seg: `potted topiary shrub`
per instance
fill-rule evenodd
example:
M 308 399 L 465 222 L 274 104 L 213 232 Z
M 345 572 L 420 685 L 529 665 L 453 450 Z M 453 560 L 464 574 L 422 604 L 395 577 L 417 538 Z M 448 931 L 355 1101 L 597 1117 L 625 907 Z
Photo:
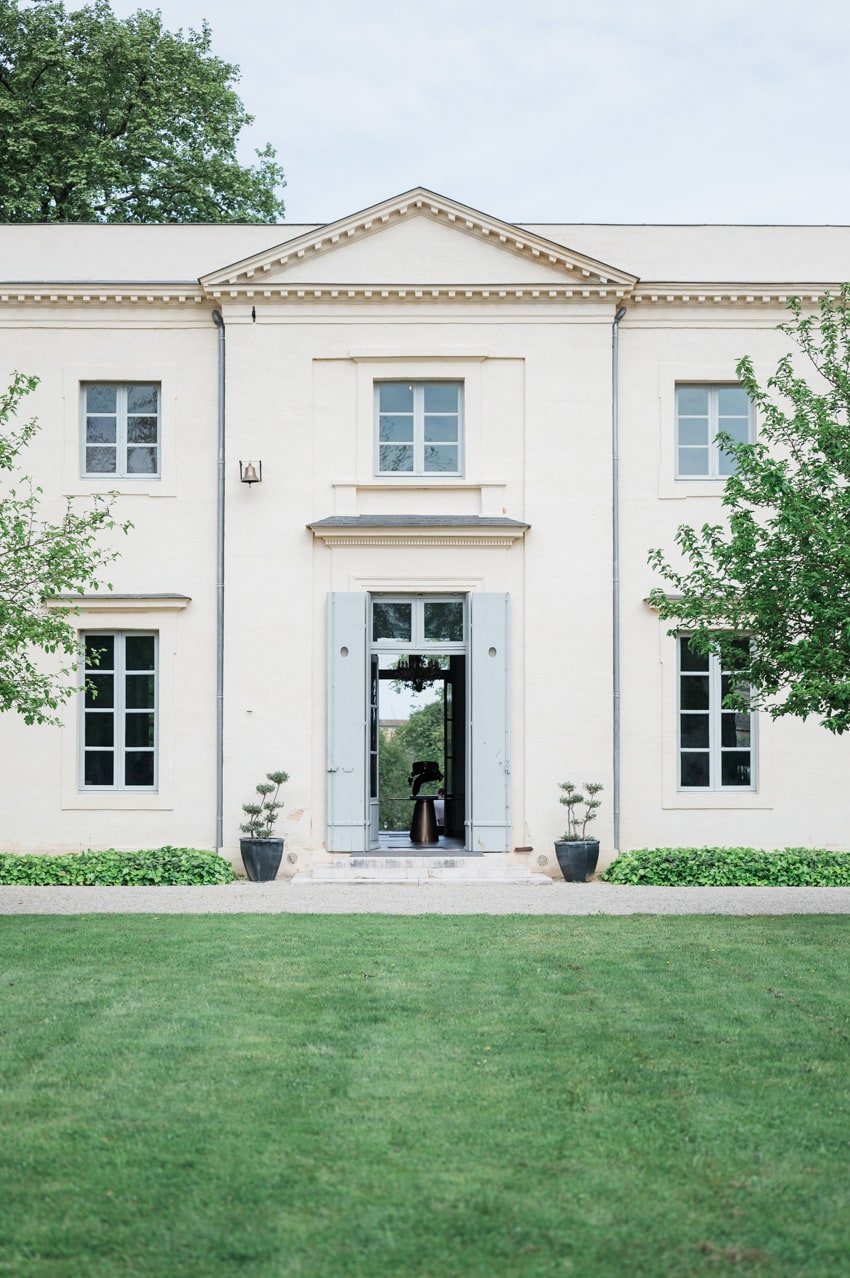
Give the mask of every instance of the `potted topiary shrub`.
M 567 829 L 560 839 L 555 841 L 556 856 L 564 878 L 567 882 L 585 882 L 595 871 L 599 853 L 599 841 L 585 838 L 587 827 L 596 817 L 601 801 L 596 796 L 604 789 L 600 783 L 585 783 L 581 789 L 571 782 L 561 782 L 558 787 L 564 792 L 560 797 L 560 803 L 567 808 Z
M 278 799 L 280 788 L 289 778 L 285 770 L 267 773 L 267 779 L 256 786 L 257 799 L 243 805 L 243 811 L 249 819 L 239 827 L 246 836 L 240 839 L 240 850 L 247 877 L 252 881 L 270 881 L 275 879 L 281 862 L 284 845 L 284 838 L 274 837 L 274 830 L 282 804 Z

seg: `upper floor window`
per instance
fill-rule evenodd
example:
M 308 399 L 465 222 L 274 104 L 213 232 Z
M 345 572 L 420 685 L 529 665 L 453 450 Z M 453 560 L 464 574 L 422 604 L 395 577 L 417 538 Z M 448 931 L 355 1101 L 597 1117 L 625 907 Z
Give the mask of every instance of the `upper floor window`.
M 462 473 L 462 420 L 463 386 L 461 382 L 429 381 L 425 382 L 388 381 L 376 383 L 377 450 L 376 467 L 377 474 L 458 475 Z
M 160 385 L 156 383 L 103 383 L 86 383 L 82 388 L 84 427 L 83 458 L 83 474 L 87 476 L 139 477 L 160 475 Z
M 754 789 L 753 744 L 753 712 L 725 708 L 722 702 L 734 686 L 735 675 L 723 670 L 717 656 L 698 653 L 692 648 L 688 637 L 679 637 L 679 785 L 681 789 Z M 739 642 L 746 647 L 749 640 L 742 638 Z
M 118 789 L 154 789 L 157 783 L 157 634 L 149 632 L 88 632 L 83 638 L 85 655 L 81 776 L 82 788 Z
M 737 385 L 680 384 L 676 389 L 677 455 L 677 478 L 725 478 L 736 470 L 734 458 L 722 451 L 717 438 L 719 431 L 727 434 L 736 442 L 747 443 L 753 440 L 753 406 L 744 389 Z

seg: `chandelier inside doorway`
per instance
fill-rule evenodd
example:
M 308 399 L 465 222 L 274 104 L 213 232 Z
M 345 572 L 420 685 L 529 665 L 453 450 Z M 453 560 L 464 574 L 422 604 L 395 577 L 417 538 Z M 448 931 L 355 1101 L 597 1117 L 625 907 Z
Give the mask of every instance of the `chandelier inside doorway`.
M 438 659 L 427 659 L 418 654 L 411 654 L 392 669 L 392 679 L 417 692 L 422 692 L 426 686 L 446 677 L 446 672 L 445 668 Z

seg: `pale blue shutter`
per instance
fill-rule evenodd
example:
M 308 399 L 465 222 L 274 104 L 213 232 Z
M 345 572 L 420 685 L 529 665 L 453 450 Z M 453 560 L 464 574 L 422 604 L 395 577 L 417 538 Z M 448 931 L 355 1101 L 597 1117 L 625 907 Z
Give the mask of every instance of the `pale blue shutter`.
M 469 784 L 470 808 L 467 824 L 467 847 L 470 851 L 499 852 L 510 849 L 509 789 L 509 761 L 508 594 L 472 594 L 470 598 Z
M 367 595 L 363 593 L 333 592 L 328 595 L 327 833 L 326 846 L 330 852 L 366 851 L 367 672 Z

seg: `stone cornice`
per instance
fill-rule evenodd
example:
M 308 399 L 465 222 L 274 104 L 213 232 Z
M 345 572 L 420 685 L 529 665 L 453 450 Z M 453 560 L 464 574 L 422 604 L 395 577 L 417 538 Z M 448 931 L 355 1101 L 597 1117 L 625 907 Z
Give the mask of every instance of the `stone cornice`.
M 0 283 L 0 304 L 103 305 L 125 304 L 130 307 L 173 304 L 177 307 L 209 303 L 209 298 L 199 285 L 190 283 L 177 285 L 144 283 L 140 284 L 120 284 L 96 282 L 70 283 Z
M 630 299 L 634 304 L 696 306 L 730 305 L 750 308 L 757 306 L 784 307 L 791 297 L 800 297 L 804 303 L 816 304 L 828 293 L 836 293 L 841 285 L 837 283 L 808 283 L 792 284 L 786 283 L 688 282 L 638 281 L 630 295 Z
M 330 547 L 358 546 L 439 547 L 505 549 L 523 537 L 530 526 L 525 522 L 501 517 L 459 516 L 334 516 L 306 525 L 314 536 Z
M 260 279 L 225 287 L 135 285 L 0 283 L 0 306 L 38 305 L 57 307 L 116 307 L 136 311 L 167 305 L 176 311 L 226 301 L 283 303 L 289 305 L 387 304 L 420 305 L 424 303 L 543 304 L 594 301 L 647 307 L 668 306 L 707 309 L 720 306 L 752 310 L 761 307 L 784 308 L 791 297 L 800 297 L 805 305 L 816 306 L 827 293 L 836 295 L 841 283 L 737 283 L 649 281 L 626 286 L 589 280 L 559 284 L 402 284 L 338 283 L 263 284 Z
M 340 284 L 272 284 L 263 287 L 261 280 L 249 284 L 210 289 L 210 297 L 215 300 L 271 300 L 291 303 L 400 302 L 404 303 L 473 301 L 494 303 L 528 301 L 540 302 L 591 299 L 624 299 L 630 296 L 629 289 L 590 281 L 579 284 L 469 284 Z
M 178 611 L 187 607 L 191 601 L 191 596 L 173 593 L 157 594 L 131 594 L 105 593 L 103 594 L 59 595 L 46 600 L 44 606 L 50 610 L 65 610 L 70 609 L 74 612 L 91 613 L 146 612 L 153 611 Z

